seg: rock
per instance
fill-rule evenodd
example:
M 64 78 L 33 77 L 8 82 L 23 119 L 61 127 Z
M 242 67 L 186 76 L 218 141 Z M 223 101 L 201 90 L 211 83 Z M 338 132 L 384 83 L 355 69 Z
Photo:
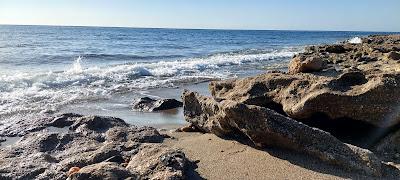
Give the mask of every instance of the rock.
M 304 72 L 304 73 L 311 72 L 319 71 L 325 68 L 327 64 L 326 63 L 322 58 L 318 57 L 309 57 L 301 56 L 301 55 L 293 58 L 289 65 L 289 73 L 292 74 Z
M 399 157 L 400 151 L 400 130 L 395 130 L 397 131 L 392 132 L 382 139 L 375 145 L 374 150 L 380 157 L 386 161 L 395 163 L 398 165 L 400 165 L 400 155 Z
M 169 149 L 164 146 L 154 146 L 150 147 L 146 147 L 138 153 L 132 157 L 126 168 L 132 171 L 138 172 L 141 179 L 184 179 L 184 172 L 187 165 L 188 161 L 183 153 L 179 150 Z
M 39 118 L 37 123 L 33 123 L 42 127 L 54 126 L 63 127 L 66 125 L 71 130 L 66 132 L 51 132 L 40 130 L 33 132 L 28 132 L 21 137 L 21 139 L 14 144 L 6 148 L 0 149 L 0 179 L 100 179 L 121 179 L 130 178 L 137 179 L 137 172 L 124 167 L 127 161 L 134 155 L 148 148 L 157 151 L 176 151 L 167 147 L 159 147 L 164 138 L 155 128 L 130 126 L 121 119 L 111 117 L 93 116 L 86 116 L 66 114 L 53 117 L 47 117 L 46 120 Z M 154 174 L 167 172 L 164 170 L 150 169 Z M 149 159 L 156 159 L 160 156 L 154 157 L 148 156 Z M 183 176 L 185 172 L 179 171 Z M 143 162 L 136 162 L 139 165 Z M 185 163 L 184 168 L 188 168 Z
M 129 126 L 126 122 L 121 119 L 112 117 L 91 116 L 86 116 L 84 117 L 79 117 L 71 124 L 70 129 L 73 130 L 82 130 L 82 129 L 99 132 L 104 132 L 109 129 L 113 127 L 125 127 Z
M 50 126 L 61 128 L 68 126 L 71 126 L 74 122 L 76 118 L 82 117 L 82 115 L 71 113 L 68 113 L 64 114 L 56 115 L 51 121 L 51 122 L 47 125 Z
M 396 60 L 400 60 L 400 53 L 394 51 L 392 51 L 390 52 L 385 56 L 389 59 Z
M 346 50 L 343 45 L 339 44 L 334 44 L 336 45 L 329 45 L 325 46 L 324 51 L 330 53 L 345 53 L 346 51 Z
M 299 120 L 308 119 L 317 114 L 323 114 L 332 119 L 346 118 L 371 124 L 380 127 L 391 127 L 399 123 L 400 119 L 400 115 L 396 109 L 400 98 L 400 76 L 397 72 L 373 74 L 366 72 L 355 73 L 351 72 L 344 72 L 338 77 L 321 76 L 310 74 L 299 74 L 269 73 L 243 79 L 214 82 L 210 82 L 210 90 L 214 98 L 221 100 L 231 100 L 246 104 L 266 107 L 277 111 L 288 116 Z
M 199 132 L 199 130 L 194 126 L 190 124 L 191 125 L 184 126 L 177 129 L 176 128 L 176 132 Z
M 302 123 L 282 115 L 270 109 L 258 106 L 244 104 L 229 100 L 225 100 L 218 102 L 211 98 L 205 97 L 193 92 L 185 91 L 183 94 L 184 110 L 185 120 L 189 122 L 194 126 L 203 131 L 213 133 L 219 136 L 227 136 L 241 133 L 250 139 L 255 145 L 260 147 L 273 146 L 304 152 L 320 159 L 324 161 L 341 167 L 348 170 L 361 172 L 376 176 L 382 176 L 382 162 L 371 151 L 348 144 L 343 143 L 332 135 L 319 129 L 310 127 Z
M 71 167 L 67 174 L 67 176 L 71 176 L 72 174 L 76 173 L 81 169 L 78 167 Z
M 109 162 L 102 162 L 100 163 L 94 164 L 84 167 L 77 172 L 76 172 L 72 174 L 68 177 L 68 180 L 78 180 L 97 179 L 124 179 L 129 178 L 136 179 L 137 177 L 129 171 L 123 167 L 119 166 L 117 163 Z
M 159 111 L 177 108 L 180 107 L 182 107 L 182 102 L 178 101 L 175 99 L 165 99 L 155 100 L 148 97 L 144 97 L 137 100 L 133 103 L 133 108 L 134 110 L 147 111 L 151 112 L 154 111 Z

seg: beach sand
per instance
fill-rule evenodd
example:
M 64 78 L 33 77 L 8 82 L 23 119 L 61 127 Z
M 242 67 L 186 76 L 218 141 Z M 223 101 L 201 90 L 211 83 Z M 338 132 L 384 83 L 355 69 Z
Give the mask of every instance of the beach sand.
M 320 179 L 370 179 L 364 176 L 350 173 L 336 167 L 328 165 L 314 158 L 307 155 L 274 148 L 260 150 L 233 140 L 219 138 L 213 134 L 191 133 L 179 132 L 164 132 L 172 137 L 164 142 L 169 146 L 182 149 L 190 160 L 196 162 L 198 160 L 196 172 L 192 173 L 190 179 L 195 179 L 201 177 L 207 179 L 231 179 Z

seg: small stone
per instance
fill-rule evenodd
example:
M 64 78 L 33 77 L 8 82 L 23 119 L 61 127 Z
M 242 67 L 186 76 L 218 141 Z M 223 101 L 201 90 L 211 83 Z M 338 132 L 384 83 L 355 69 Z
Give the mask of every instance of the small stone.
M 68 172 L 67 175 L 68 176 L 70 176 L 75 173 L 79 172 L 80 168 L 78 167 L 71 167 Z

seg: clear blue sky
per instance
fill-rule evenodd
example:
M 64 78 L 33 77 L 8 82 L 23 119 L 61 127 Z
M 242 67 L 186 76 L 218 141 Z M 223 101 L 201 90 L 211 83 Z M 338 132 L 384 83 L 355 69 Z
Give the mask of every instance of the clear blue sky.
M 278 29 L 301 30 L 350 30 L 373 31 L 400 31 L 400 0 L 0 0 L 0 24 L 31 24 L 64 25 L 107 26 L 148 27 L 179 28 L 211 28 L 234 29 Z

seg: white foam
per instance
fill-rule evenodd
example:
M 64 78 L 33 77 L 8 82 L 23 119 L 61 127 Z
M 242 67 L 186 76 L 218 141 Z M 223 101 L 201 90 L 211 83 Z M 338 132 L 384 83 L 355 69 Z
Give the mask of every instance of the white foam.
M 281 61 L 283 57 L 288 59 L 296 53 L 297 49 L 295 51 L 289 50 L 274 51 L 270 52 L 257 51 L 250 53 L 245 52 L 225 53 L 217 54 L 201 58 L 191 58 L 173 61 L 163 61 L 146 63 L 124 64 L 102 67 L 82 67 L 82 57 L 79 57 L 73 62 L 72 67 L 67 67 L 65 71 L 55 72 L 30 73 L 24 72 L 16 72 L 12 74 L 0 76 L 0 115 L 21 112 L 52 112 L 56 111 L 67 104 L 101 99 L 110 97 L 116 93 L 144 90 L 151 88 L 166 87 L 173 87 L 181 83 L 201 81 L 215 79 L 223 79 L 232 77 L 236 74 L 229 69 L 232 67 L 254 64 L 255 67 L 264 62 L 270 62 L 276 60 Z
M 359 37 L 355 37 L 353 38 L 348 40 L 349 43 L 354 44 L 361 44 L 362 43 L 362 39 Z

